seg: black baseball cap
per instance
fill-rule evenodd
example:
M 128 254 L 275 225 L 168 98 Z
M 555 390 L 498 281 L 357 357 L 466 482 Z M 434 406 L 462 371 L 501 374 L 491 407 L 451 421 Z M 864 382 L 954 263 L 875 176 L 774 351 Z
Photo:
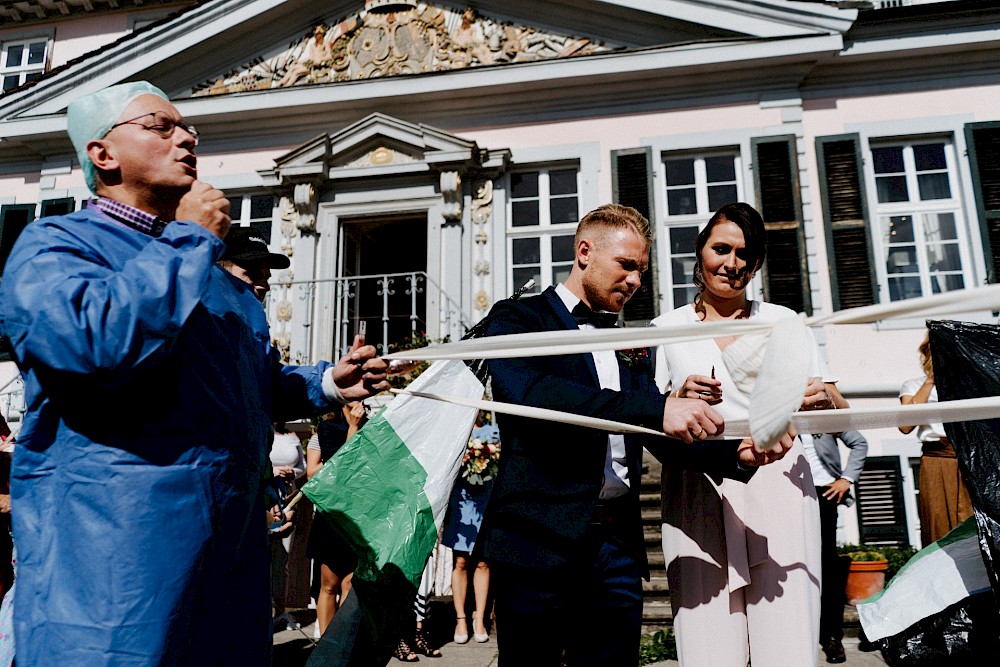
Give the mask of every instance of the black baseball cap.
M 269 267 L 273 269 L 282 269 L 290 267 L 290 260 L 286 255 L 270 252 L 266 242 L 257 230 L 247 227 L 240 227 L 232 226 L 224 240 L 226 248 L 220 259 L 231 261 L 237 264 L 246 261 L 266 259 Z

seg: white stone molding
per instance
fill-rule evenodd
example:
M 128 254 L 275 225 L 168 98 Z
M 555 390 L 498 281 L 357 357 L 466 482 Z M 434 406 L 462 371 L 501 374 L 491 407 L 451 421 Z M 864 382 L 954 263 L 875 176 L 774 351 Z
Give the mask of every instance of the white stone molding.
M 300 183 L 295 185 L 294 190 L 294 204 L 296 212 L 296 226 L 299 230 L 311 232 L 315 230 L 315 211 L 317 203 L 317 193 L 315 188 L 312 183 Z
M 443 203 L 443 215 L 446 220 L 453 222 L 461 220 L 462 214 L 462 204 L 461 175 L 456 171 L 442 171 L 440 174 L 440 187 Z

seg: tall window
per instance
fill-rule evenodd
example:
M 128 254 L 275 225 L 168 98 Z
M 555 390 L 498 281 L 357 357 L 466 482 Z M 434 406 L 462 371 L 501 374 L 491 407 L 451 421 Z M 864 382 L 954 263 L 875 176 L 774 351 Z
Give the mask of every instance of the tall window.
M 2 78 L 2 89 L 4 93 L 26 82 L 39 78 L 44 72 L 46 60 L 47 39 L 35 39 L 4 42 L 0 51 L 0 78 Z
M 573 240 L 579 218 L 579 173 L 577 168 L 560 166 L 532 171 L 515 172 L 511 176 L 511 212 L 508 233 L 510 264 L 509 282 L 511 291 L 518 289 L 531 278 L 537 283 L 532 291 L 536 293 L 549 286 L 566 281 L 574 262 L 574 247 Z
M 893 301 L 940 293 L 963 288 L 966 284 L 967 251 L 957 190 L 954 180 L 954 162 L 952 144 L 944 140 L 919 140 L 903 143 L 872 145 L 871 151 L 877 198 L 877 237 L 881 245 L 880 252 L 889 299 Z
M 737 153 L 727 152 L 717 154 L 695 155 L 685 154 L 681 155 L 667 154 L 663 159 L 666 190 L 666 204 L 665 229 L 670 266 L 669 277 L 670 284 L 661 293 L 671 295 L 672 304 L 668 304 L 668 310 L 691 302 L 697 292 L 691 278 L 695 259 L 694 245 L 698 233 L 716 211 L 724 205 L 742 200 L 742 187 L 738 175 L 740 171 L 740 159 Z
M 230 215 L 234 225 L 253 227 L 269 244 L 271 241 L 272 219 L 274 204 L 274 197 L 270 194 L 264 195 L 246 195 L 230 197 Z

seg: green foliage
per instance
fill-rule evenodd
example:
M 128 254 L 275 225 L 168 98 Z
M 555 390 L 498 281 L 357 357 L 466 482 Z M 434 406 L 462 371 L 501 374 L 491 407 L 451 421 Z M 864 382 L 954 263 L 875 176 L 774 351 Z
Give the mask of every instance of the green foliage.
M 853 561 L 872 561 L 885 559 L 889 562 L 886 574 L 886 581 L 890 580 L 918 550 L 909 546 L 903 547 L 881 546 L 876 547 L 865 545 L 848 544 L 838 547 L 838 554 L 850 556 Z
M 909 546 L 901 547 L 885 546 L 871 547 L 866 545 L 846 544 L 838 547 L 838 554 L 849 556 L 855 561 L 871 561 L 884 559 L 888 561 L 885 578 L 886 582 L 890 581 L 907 562 L 916 554 L 918 550 Z
M 908 546 L 906 547 L 891 547 L 882 549 L 885 554 L 888 561 L 888 568 L 886 574 L 887 583 L 916 553 L 918 549 Z
M 885 555 L 882 551 L 870 549 L 860 550 L 847 552 L 841 555 L 846 555 L 850 557 L 852 561 L 865 562 L 873 562 L 886 560 Z
M 651 635 L 645 634 L 640 637 L 640 658 L 639 667 L 667 660 L 677 660 L 676 640 L 672 628 L 664 630 L 659 630 Z

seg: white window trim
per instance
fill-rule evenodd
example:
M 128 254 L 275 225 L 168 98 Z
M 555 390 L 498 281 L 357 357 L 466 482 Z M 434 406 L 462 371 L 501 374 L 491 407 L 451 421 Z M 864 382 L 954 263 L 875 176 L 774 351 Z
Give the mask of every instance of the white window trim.
M 886 247 L 883 238 L 881 217 L 910 214 L 916 218 L 922 214 L 945 212 L 954 213 L 964 287 L 971 287 L 978 284 L 973 259 L 972 243 L 967 225 L 966 206 L 962 184 L 959 179 L 959 171 L 956 134 L 938 133 L 902 136 L 897 133 L 886 138 L 870 137 L 864 144 L 864 170 L 869 210 L 869 230 L 871 237 L 880 303 L 890 303 L 889 275 L 886 269 Z M 949 185 L 952 197 L 948 199 L 921 201 L 911 151 L 903 151 L 909 197 L 918 197 L 915 201 L 879 203 L 878 199 L 875 173 L 871 149 L 886 146 L 911 146 L 937 142 L 944 142 Z M 918 266 L 923 296 L 932 296 L 929 271 L 926 266 L 926 244 L 921 223 L 915 219 L 914 224 Z
M 745 191 L 743 175 L 743 159 L 738 146 L 728 148 L 708 149 L 704 151 L 669 151 L 660 154 L 660 165 L 663 172 L 663 209 L 662 219 L 667 226 L 678 224 L 690 224 L 698 220 L 703 225 L 714 214 L 714 210 L 709 210 L 708 184 L 705 163 L 706 158 L 734 156 L 734 180 L 737 190 L 737 201 L 744 201 Z M 667 194 L 669 186 L 666 181 L 666 169 L 665 162 L 670 159 L 683 159 L 685 158 L 694 159 L 696 200 L 697 208 L 704 213 L 677 215 L 669 215 Z M 691 187 L 690 185 L 671 187 Z
M 514 265 L 513 246 L 514 239 L 539 238 L 539 275 L 542 282 L 534 288 L 539 292 L 547 286 L 546 281 L 553 277 L 554 264 L 552 258 L 550 239 L 553 237 L 575 235 L 578 220 L 568 223 L 551 224 L 548 203 L 550 199 L 548 178 L 540 178 L 538 195 L 539 209 L 539 224 L 531 226 L 513 226 L 513 194 L 509 191 L 506 204 L 506 252 L 509 259 L 507 263 L 506 280 L 509 292 L 519 289 L 522 285 L 515 285 L 513 275 L 515 268 L 534 265 Z M 511 172 L 511 176 L 517 173 L 535 172 L 547 174 L 552 171 L 575 169 L 577 177 L 576 193 L 578 212 L 578 218 L 586 214 L 587 210 L 583 209 L 582 195 L 585 180 L 579 163 L 576 159 L 556 162 L 517 165 Z M 565 266 L 566 262 L 559 262 L 558 266 Z
M 688 157 L 701 158 L 731 155 L 735 157 L 735 168 L 737 192 L 737 201 L 747 202 L 756 207 L 753 175 L 749 168 L 750 160 L 750 134 L 743 140 L 699 147 L 663 148 L 657 152 L 654 167 L 654 183 L 658 213 L 655 225 L 657 234 L 667 231 L 670 227 L 684 227 L 696 225 L 700 233 L 715 212 L 672 216 L 668 215 L 667 197 L 666 160 L 673 157 Z M 672 264 L 672 257 L 669 238 L 661 237 L 657 250 L 658 257 L 661 312 L 668 312 L 686 304 L 674 303 Z M 696 162 L 696 193 L 699 208 L 708 208 L 707 183 L 704 179 L 704 161 Z M 759 273 L 748 286 L 747 295 L 750 299 L 758 300 L 762 299 L 762 280 Z M 698 184 L 699 174 L 703 183 Z
M 43 76 L 47 70 L 52 54 L 53 41 L 50 34 L 36 34 L 10 35 L 0 41 L 0 86 L 7 76 L 16 73 L 21 75 L 38 72 Z M 6 64 L 6 54 L 10 45 L 22 45 L 27 48 L 31 43 L 45 42 L 45 50 L 41 64 L 29 65 L 20 65 L 9 68 Z M 21 79 L 18 85 L 22 85 L 25 81 Z
M 251 197 L 258 196 L 271 196 L 273 202 L 271 216 L 271 238 L 267 239 L 269 245 L 278 245 L 280 241 L 280 227 L 278 217 L 279 198 L 269 191 L 251 190 L 244 191 L 230 191 L 226 193 L 229 199 L 241 198 L 239 212 L 231 210 L 230 215 L 233 226 L 242 227 L 249 227 L 251 222 L 257 220 L 265 220 L 265 217 L 251 218 Z
M 952 191 L 960 193 L 961 210 L 970 252 L 970 262 L 967 266 L 963 256 L 963 265 L 972 271 L 973 279 L 969 286 L 985 284 L 987 272 L 987 261 L 978 226 L 978 214 L 975 208 L 976 197 L 969 161 L 965 158 L 968 150 L 965 139 L 965 125 L 981 119 L 970 113 L 895 120 L 844 124 L 843 133 L 858 133 L 860 140 L 859 149 L 862 153 L 865 183 L 866 203 L 870 219 L 877 209 L 877 194 L 874 188 L 874 171 L 870 155 L 870 143 L 885 143 L 893 138 L 925 136 L 947 136 L 951 139 L 957 159 L 954 174 L 958 181 L 958 189 Z M 886 322 L 881 325 L 886 328 L 925 328 L 925 321 L 919 318 L 911 320 L 895 320 Z M 988 311 L 961 314 L 961 319 L 976 321 L 989 316 Z M 873 242 L 873 254 L 877 247 Z M 870 230 L 878 231 L 873 225 Z M 880 290 L 884 281 L 880 280 Z

